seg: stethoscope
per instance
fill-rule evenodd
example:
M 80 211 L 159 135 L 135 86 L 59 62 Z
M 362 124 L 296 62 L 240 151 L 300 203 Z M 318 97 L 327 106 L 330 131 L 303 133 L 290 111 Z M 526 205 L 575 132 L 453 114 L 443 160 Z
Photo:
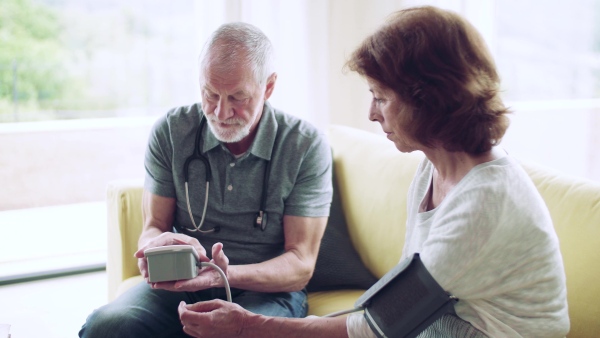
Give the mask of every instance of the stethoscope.
M 185 186 L 186 202 L 189 215 L 193 225 L 194 225 L 194 229 L 183 227 L 186 230 L 191 232 L 210 233 L 216 233 L 220 231 L 220 226 L 216 226 L 209 230 L 203 230 L 201 229 L 205 220 L 208 202 L 210 180 L 212 179 L 212 174 L 209 161 L 200 151 L 200 143 L 202 131 L 206 123 L 206 119 L 203 114 L 196 134 L 194 151 L 192 155 L 187 158 L 184 164 L 184 172 Z M 189 166 L 194 160 L 199 160 L 204 164 L 206 175 L 206 189 L 203 210 L 201 220 L 199 225 L 196 225 L 193 215 L 190 203 L 188 187 L 189 170 Z M 268 185 L 268 179 L 270 172 L 270 161 L 268 161 L 264 173 L 264 177 L 261 198 L 261 202 L 260 209 L 257 213 L 254 223 L 254 227 L 260 227 L 263 232 L 266 228 L 267 222 L 267 214 L 265 210 Z

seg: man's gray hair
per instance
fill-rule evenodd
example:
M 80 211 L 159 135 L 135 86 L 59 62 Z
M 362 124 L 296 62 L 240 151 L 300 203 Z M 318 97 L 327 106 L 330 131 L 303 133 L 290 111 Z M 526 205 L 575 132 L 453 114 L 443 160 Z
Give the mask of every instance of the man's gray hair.
M 207 65 L 209 53 L 216 52 L 220 54 L 210 56 L 219 59 L 218 65 L 226 71 L 232 68 L 236 63 L 245 62 L 252 70 L 255 80 L 259 85 L 263 85 L 273 72 L 274 54 L 271 42 L 261 30 L 251 24 L 240 22 L 222 24 L 211 36 L 205 45 L 200 56 L 200 70 L 203 74 Z

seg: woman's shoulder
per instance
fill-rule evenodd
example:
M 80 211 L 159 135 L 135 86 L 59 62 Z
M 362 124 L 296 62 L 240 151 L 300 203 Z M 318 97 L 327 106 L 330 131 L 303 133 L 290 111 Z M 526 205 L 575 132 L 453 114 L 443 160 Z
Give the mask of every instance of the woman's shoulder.
M 508 155 L 488 162 L 475 166 L 461 181 L 457 187 L 460 189 L 470 189 L 485 194 L 516 196 L 521 193 L 530 194 L 537 194 L 537 190 L 531 179 L 518 161 Z
M 551 227 L 552 223 L 548 210 L 541 196 L 530 178 L 518 161 L 508 155 L 499 159 L 481 164 L 472 169 L 449 194 L 445 200 L 444 210 L 450 214 L 463 213 L 465 217 L 474 218 L 480 221 L 486 220 L 486 227 L 495 228 L 500 226 L 504 229 L 515 227 L 522 229 L 533 226 L 545 228 Z

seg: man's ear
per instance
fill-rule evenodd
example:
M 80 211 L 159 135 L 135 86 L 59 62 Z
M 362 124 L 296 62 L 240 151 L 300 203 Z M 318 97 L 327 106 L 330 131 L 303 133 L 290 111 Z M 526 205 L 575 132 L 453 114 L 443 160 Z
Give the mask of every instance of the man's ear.
M 265 94 L 264 99 L 266 101 L 269 99 L 272 94 L 275 87 L 276 82 L 277 78 L 277 73 L 272 73 L 268 78 L 266 84 Z

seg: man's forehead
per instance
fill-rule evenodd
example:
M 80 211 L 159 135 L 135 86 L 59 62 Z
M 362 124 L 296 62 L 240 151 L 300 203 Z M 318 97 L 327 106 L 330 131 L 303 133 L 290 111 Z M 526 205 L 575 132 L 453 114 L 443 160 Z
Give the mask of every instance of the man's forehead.
M 205 67 L 216 68 L 231 68 L 237 65 L 242 64 L 249 64 L 244 60 L 249 60 L 249 55 L 247 51 L 242 48 L 229 45 L 222 45 L 216 44 L 211 47 L 206 53 L 203 58 L 202 62 Z
M 232 94 L 252 92 L 256 85 L 254 79 L 251 75 L 243 72 L 215 72 L 208 69 L 203 72 L 202 84 L 201 84 L 202 88 L 212 91 L 226 91 Z
M 214 90 L 227 88 L 227 91 L 244 92 L 252 91 L 257 85 L 253 70 L 249 63 L 245 61 L 245 55 L 238 53 L 233 53 L 225 49 L 219 48 L 213 48 L 206 56 L 201 65 L 201 79 L 202 85 L 208 89 Z

